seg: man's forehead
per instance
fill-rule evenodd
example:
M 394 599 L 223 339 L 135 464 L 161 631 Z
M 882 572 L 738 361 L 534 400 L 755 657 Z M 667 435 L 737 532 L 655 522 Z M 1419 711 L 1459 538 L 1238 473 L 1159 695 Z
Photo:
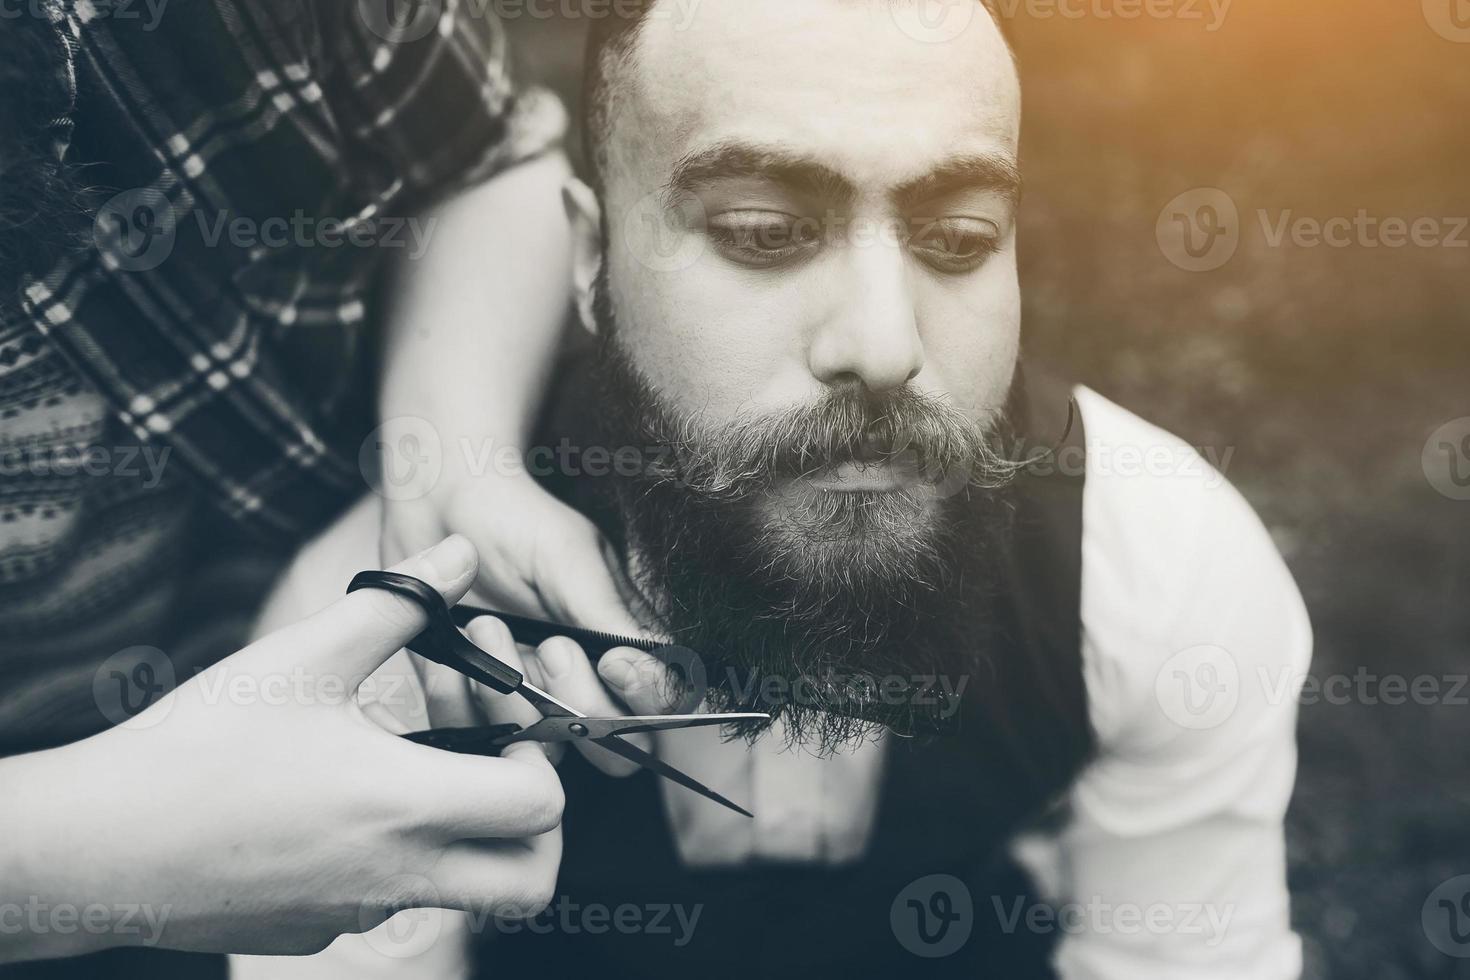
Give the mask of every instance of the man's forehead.
M 906 19 L 892 14 L 908 0 L 703 0 L 680 15 L 677 0 L 663 0 L 644 26 L 622 92 L 625 103 L 612 115 L 611 158 L 646 180 L 665 180 L 679 161 L 721 145 L 781 146 L 802 157 L 821 161 L 857 183 L 904 184 L 955 156 L 1014 156 L 1020 114 L 1018 82 L 1010 55 L 997 27 L 977 0 L 976 15 L 958 35 L 942 42 L 914 33 Z

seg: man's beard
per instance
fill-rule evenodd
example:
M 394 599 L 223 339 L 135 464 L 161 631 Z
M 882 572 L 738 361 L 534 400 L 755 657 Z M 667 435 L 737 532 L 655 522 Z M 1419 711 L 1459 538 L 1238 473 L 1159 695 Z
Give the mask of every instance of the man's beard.
M 637 474 L 620 473 L 614 482 L 630 579 L 661 628 L 677 643 L 698 652 L 700 669 L 684 677 L 713 710 L 765 712 L 785 720 L 791 739 L 828 751 L 888 728 L 904 734 L 953 729 L 966 686 L 986 683 L 986 659 L 994 645 L 987 610 L 999 586 L 1012 509 L 1006 487 L 1019 467 L 1005 453 L 1011 442 L 1006 417 L 983 428 L 949 407 L 907 387 L 877 394 L 856 385 L 833 389 L 814 404 L 721 425 L 672 408 L 637 370 L 622 347 L 604 279 L 597 294 L 599 421 L 607 445 L 649 447 Z M 819 492 L 798 478 L 829 472 L 841 464 L 878 464 L 903 475 L 896 490 Z M 770 726 L 747 724 L 739 734 L 752 737 Z

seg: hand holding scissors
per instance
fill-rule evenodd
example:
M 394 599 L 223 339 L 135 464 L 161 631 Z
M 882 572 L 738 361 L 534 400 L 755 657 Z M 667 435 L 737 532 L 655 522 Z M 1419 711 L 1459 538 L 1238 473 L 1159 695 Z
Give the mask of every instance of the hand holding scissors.
M 633 646 L 650 651 L 658 646 L 649 641 L 613 636 L 467 607 L 451 610 L 435 590 L 412 577 L 389 572 L 368 571 L 355 576 L 347 590 L 376 589 L 391 592 L 419 604 L 428 617 L 429 626 L 408 644 L 410 650 L 429 660 L 448 667 L 504 695 L 517 695 L 536 708 L 544 719 L 528 726 L 506 725 L 477 728 L 435 729 L 405 736 L 418 743 L 469 754 L 494 755 L 507 745 L 522 741 L 554 742 L 587 741 L 748 817 L 748 811 L 679 770 L 623 739 L 624 735 L 719 725 L 767 718 L 762 713 L 698 714 L 589 717 L 527 681 L 521 671 L 484 651 L 458 629 L 480 615 L 500 618 L 522 642 L 535 642 L 554 635 L 566 635 L 593 647 Z

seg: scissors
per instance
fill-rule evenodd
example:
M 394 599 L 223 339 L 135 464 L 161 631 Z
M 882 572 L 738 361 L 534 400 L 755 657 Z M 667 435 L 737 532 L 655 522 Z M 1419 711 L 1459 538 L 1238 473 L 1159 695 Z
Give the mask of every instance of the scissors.
M 764 713 L 727 713 L 601 717 L 588 717 L 526 681 L 521 673 L 472 643 L 458 628 L 481 614 L 502 617 L 520 642 L 539 642 L 553 635 L 566 635 L 604 652 L 614 646 L 631 645 L 648 652 L 670 649 L 643 639 L 627 644 L 620 637 L 567 627 L 554 634 L 547 633 L 548 624 L 464 605 L 451 610 L 436 589 L 415 577 L 384 571 L 365 571 L 354 576 L 346 592 L 368 589 L 387 591 L 417 603 L 428 616 L 428 626 L 407 645 L 412 652 L 448 667 L 502 694 L 517 694 L 543 714 L 542 720 L 526 727 L 515 724 L 482 727 L 433 729 L 403 736 L 419 744 L 465 754 L 497 756 L 502 748 L 519 741 L 558 742 L 589 741 L 749 818 L 753 814 L 693 778 L 622 739 L 623 735 L 711 726 L 770 719 Z M 526 630 L 525 624 L 534 624 L 538 630 Z

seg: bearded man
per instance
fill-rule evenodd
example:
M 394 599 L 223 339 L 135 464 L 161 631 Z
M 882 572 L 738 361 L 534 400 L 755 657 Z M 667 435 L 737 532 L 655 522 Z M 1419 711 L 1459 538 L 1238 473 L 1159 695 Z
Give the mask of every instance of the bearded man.
M 753 811 L 749 820 L 643 773 L 633 777 L 594 748 L 561 764 L 567 795 L 560 903 L 545 930 L 470 924 L 485 975 L 696 975 L 1292 978 L 1300 973 L 1300 942 L 1290 928 L 1282 824 L 1295 773 L 1295 692 L 1310 659 L 1311 633 L 1294 582 L 1250 506 L 1193 449 L 1093 392 L 1022 371 L 1016 244 L 1020 88 L 1010 49 L 987 7 L 940 30 L 903 2 L 710 0 L 685 20 L 656 0 L 593 28 L 585 108 L 593 187 L 572 183 L 565 194 L 579 238 L 578 313 L 595 341 L 562 372 L 542 438 L 586 451 L 547 480 L 608 532 L 628 606 L 650 631 L 698 652 L 672 687 L 658 662 L 629 649 L 604 654 L 594 672 L 576 645 L 559 638 L 518 659 L 557 696 L 589 713 L 664 711 L 675 694 L 774 716 L 768 730 L 655 736 L 657 753 Z M 367 502 L 298 558 L 264 625 L 324 603 L 376 556 L 377 505 Z M 351 959 L 355 973 L 463 970 L 456 956 L 393 961 L 344 939 L 316 963 L 270 964 L 270 976 Z M 437 724 L 463 723 L 495 699 L 428 670 L 429 713 Z M 699 912 L 689 935 L 608 924 L 625 907 Z M 517 657 L 505 629 L 471 635 L 496 656 Z M 565 909 L 603 909 L 600 930 Z M 445 943 L 461 949 L 465 930 L 444 929 Z M 466 451 L 451 433 L 439 433 L 446 452 Z

